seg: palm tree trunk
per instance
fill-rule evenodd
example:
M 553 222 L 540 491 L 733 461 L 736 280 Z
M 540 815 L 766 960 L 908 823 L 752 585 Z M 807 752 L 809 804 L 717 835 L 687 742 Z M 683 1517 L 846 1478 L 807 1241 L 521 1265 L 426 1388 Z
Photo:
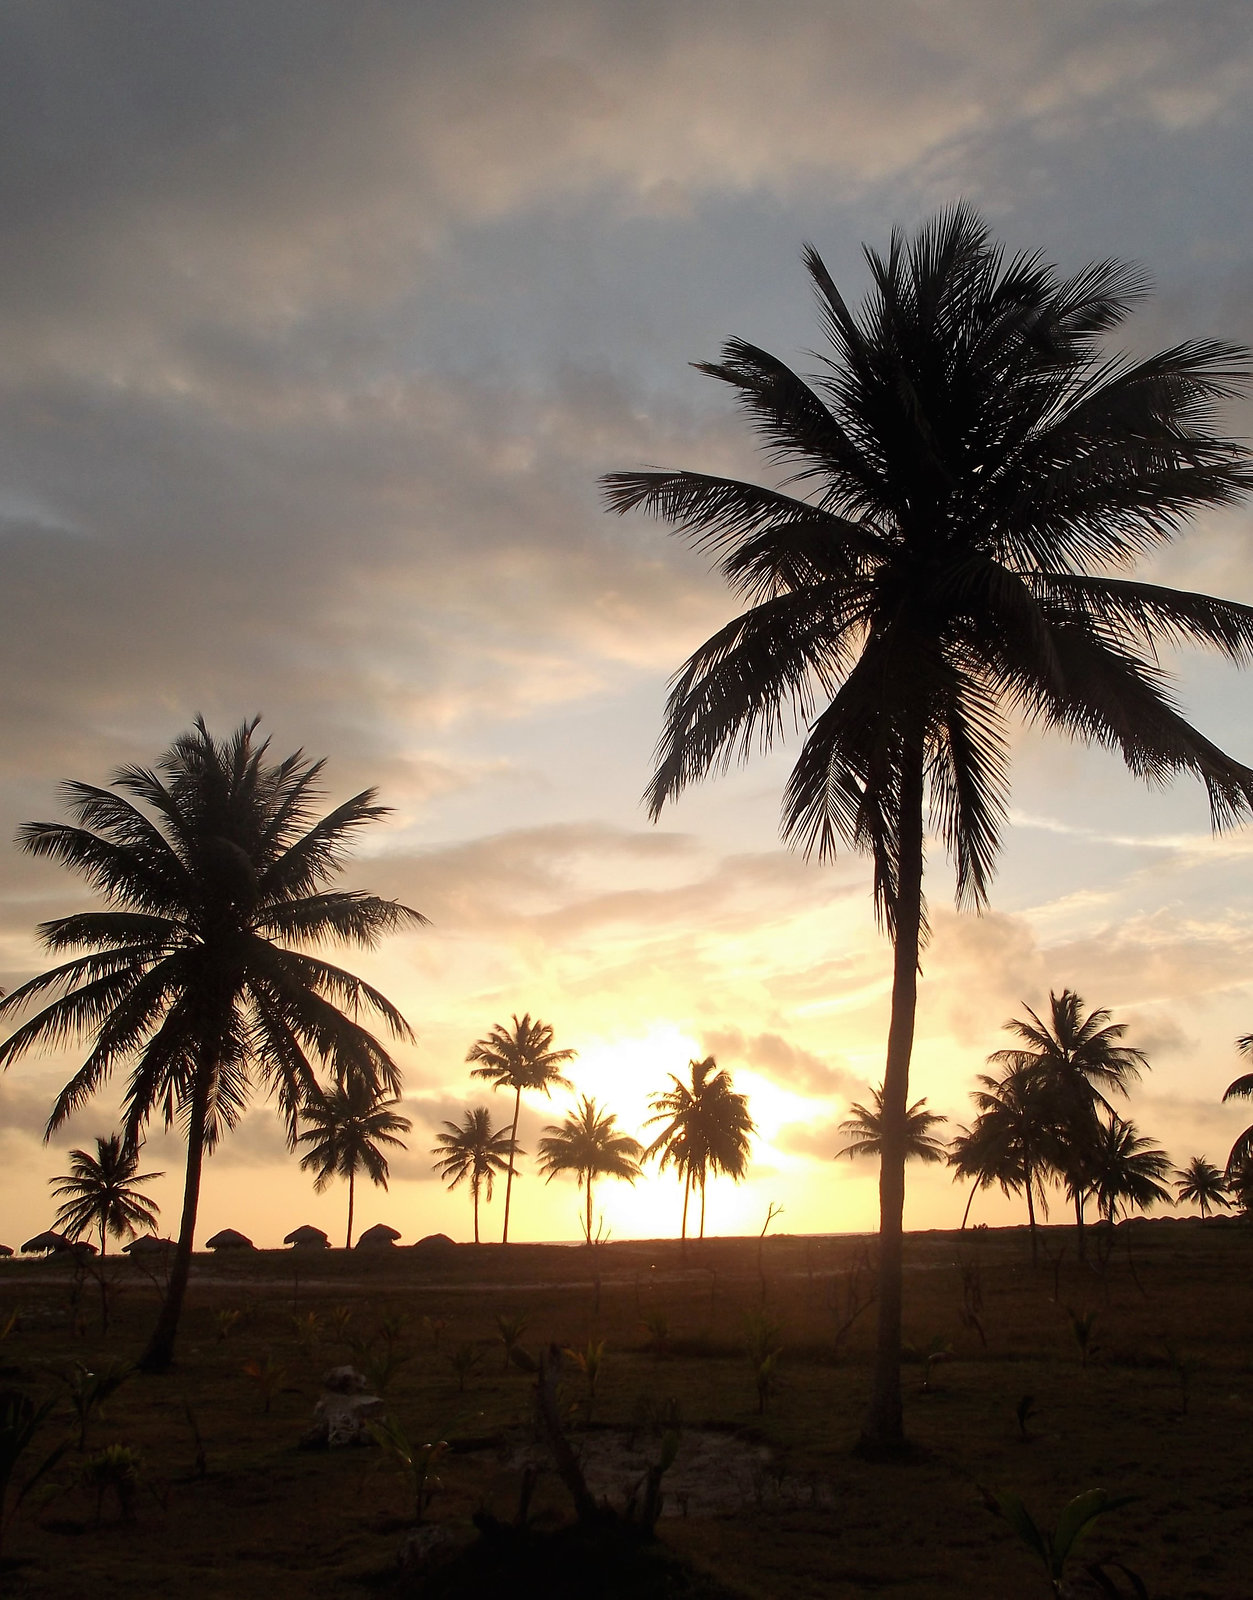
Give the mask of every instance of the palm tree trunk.
M 345 1249 L 350 1250 L 352 1246 L 353 1216 L 354 1212 L 355 1184 L 355 1165 L 349 1170 L 348 1207 L 346 1242 Z
M 592 1243 L 593 1209 L 592 1182 L 592 1176 L 590 1171 L 587 1175 L 586 1190 L 586 1242 L 590 1247 Z
M 897 1455 L 905 1449 L 900 1377 L 906 1112 L 915 1021 L 922 904 L 923 841 L 923 747 L 920 736 L 917 745 L 904 751 L 900 794 L 898 879 L 895 912 L 893 989 L 883 1092 L 878 1294 L 878 1321 L 870 1406 L 858 1445 L 859 1453 L 873 1457 Z
M 100 1285 L 102 1322 L 101 1327 L 102 1335 L 107 1335 L 109 1330 L 109 1307 L 105 1260 L 107 1249 L 107 1234 L 105 1222 L 103 1219 L 100 1226 Z
M 509 1154 L 502 1239 L 502 1244 L 507 1244 L 508 1238 L 511 1192 L 514 1170 L 514 1158 L 520 1109 L 520 1097 L 521 1089 L 519 1085 L 515 1097 L 515 1111 L 511 1131 L 511 1144 Z
M 1082 1189 L 1076 1189 L 1074 1198 L 1075 1206 L 1077 1234 L 1077 1257 L 1081 1261 L 1086 1260 L 1086 1244 L 1084 1226 L 1084 1199 Z
M 691 1171 L 690 1166 L 685 1168 L 685 1180 L 681 1235 L 681 1242 L 686 1243 L 686 1235 L 691 1183 Z
M 980 1186 L 978 1178 L 976 1178 L 972 1186 L 963 1214 L 960 1231 L 964 1231 L 966 1226 L 971 1208 L 976 1194 Z
M 705 1233 L 705 1211 L 706 1189 L 707 1174 L 702 1176 L 700 1187 L 700 1195 L 701 1199 L 700 1212 L 699 1238 L 703 1241 Z
M 476 1177 L 472 1182 L 471 1187 L 474 1216 L 474 1241 L 477 1246 L 480 1242 L 479 1212 L 480 1192 L 479 1182 Z
M 183 1204 L 179 1236 L 166 1297 L 151 1339 L 138 1364 L 141 1371 L 153 1373 L 166 1371 L 172 1363 L 176 1336 L 189 1275 L 203 1164 L 210 1073 L 201 1067 L 197 1074 L 193 1095 L 188 1132 L 188 1151 Z

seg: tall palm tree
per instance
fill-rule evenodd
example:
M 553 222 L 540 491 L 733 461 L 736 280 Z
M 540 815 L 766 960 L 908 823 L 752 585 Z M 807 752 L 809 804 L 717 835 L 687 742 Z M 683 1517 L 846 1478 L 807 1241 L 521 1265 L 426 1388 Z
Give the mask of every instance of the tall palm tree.
M 707 1182 L 710 1175 L 728 1175 L 737 1183 L 746 1172 L 751 1136 L 757 1129 L 748 1111 L 746 1096 L 733 1091 L 731 1075 L 726 1069 L 718 1069 L 714 1057 L 689 1062 L 690 1086 L 671 1073 L 671 1088 L 650 1099 L 651 1116 L 645 1124 L 667 1123 L 645 1153 L 647 1159 L 659 1154 L 661 1170 L 670 1165 L 685 1179 L 681 1236 L 685 1241 L 691 1188 L 698 1187 L 701 1199 L 699 1237 L 704 1238 Z
M 1240 1134 L 1231 1149 L 1226 1166 L 1226 1176 L 1229 1184 L 1237 1170 L 1243 1171 L 1247 1162 L 1253 1157 L 1253 1124 Z M 1253 1072 L 1239 1077 L 1230 1084 L 1223 1096 L 1223 1102 L 1233 1099 L 1253 1099 Z M 1253 1034 L 1239 1038 L 1236 1048 L 1247 1057 L 1253 1056 Z
M 96 1137 L 96 1155 L 80 1149 L 70 1150 L 70 1173 L 50 1179 L 54 1197 L 62 1200 L 55 1217 L 55 1227 L 74 1240 L 93 1230 L 98 1232 L 101 1258 L 106 1255 L 108 1235 L 118 1239 L 135 1237 L 141 1228 L 156 1229 L 160 1206 L 139 1192 L 138 1187 L 164 1175 L 158 1172 L 139 1173 L 140 1150 L 125 1145 L 119 1132 Z
M 551 1026 L 527 1013 L 521 1020 L 514 1013 L 511 1029 L 500 1024 L 494 1025 L 488 1035 L 471 1045 L 465 1060 L 479 1063 L 470 1076 L 492 1082 L 494 1088 L 512 1089 L 516 1096 L 510 1136 L 502 1241 L 507 1244 L 515 1157 L 520 1152 L 516 1147 L 521 1094 L 525 1090 L 541 1091 L 549 1097 L 553 1087 L 570 1088 L 569 1082 L 558 1070 L 561 1065 L 574 1058 L 577 1052 L 571 1049 L 552 1050 L 554 1032 Z
M 489 1204 L 492 1200 L 494 1175 L 509 1171 L 512 1157 L 521 1154 L 507 1128 L 493 1129 L 489 1107 L 468 1108 L 461 1125 L 445 1120 L 442 1131 L 436 1135 L 437 1144 L 430 1153 L 439 1157 L 435 1168 L 451 1189 L 468 1177 L 474 1210 L 474 1243 L 480 1244 L 479 1213 L 481 1190 Z
M 1203 1222 L 1207 1219 L 1211 1209 L 1215 1207 L 1231 1208 L 1231 1202 L 1223 1173 L 1201 1156 L 1193 1156 L 1185 1168 L 1177 1168 L 1175 1174 L 1176 1201 L 1199 1205 Z
M 851 1137 L 851 1142 L 838 1151 L 835 1157 L 882 1156 L 885 1136 L 884 1092 L 882 1086 L 871 1090 L 873 1109 L 855 1101 L 849 1106 L 853 1115 L 839 1124 L 839 1131 Z M 905 1130 L 905 1159 L 919 1159 L 928 1163 L 943 1162 L 947 1156 L 947 1145 L 932 1131 L 948 1121 L 944 1116 L 926 1110 L 925 1097 L 907 1108 Z
M 345 1249 L 352 1249 L 352 1240 L 356 1173 L 363 1170 L 372 1183 L 387 1190 L 390 1164 L 381 1146 L 405 1148 L 401 1135 L 410 1131 L 412 1122 L 395 1111 L 399 1098 L 384 1096 L 377 1087 L 358 1075 L 332 1084 L 316 1098 L 308 1100 L 301 1112 L 308 1127 L 298 1135 L 297 1144 L 308 1144 L 310 1148 L 300 1161 L 301 1170 L 315 1171 L 314 1191 L 321 1194 L 337 1175 L 348 1180 L 348 1211 Z
M 1167 1153 L 1137 1132 L 1135 1124 L 1115 1114 L 1101 1120 L 1095 1142 L 1084 1154 L 1083 1177 L 1100 1216 L 1112 1226 L 1120 1210 L 1126 1216 L 1132 1207 L 1146 1209 L 1157 1203 L 1172 1204 L 1174 1198 L 1166 1184 L 1173 1170 Z M 1068 1179 L 1068 1185 L 1082 1180 L 1077 1176 Z
M 985 903 L 1007 813 L 1010 721 L 1023 716 L 1122 753 L 1133 772 L 1157 783 L 1185 771 L 1205 782 L 1216 827 L 1253 808 L 1253 773 L 1201 737 L 1177 711 L 1156 658 L 1156 641 L 1200 641 L 1241 662 L 1253 656 L 1253 609 L 1105 574 L 1168 542 L 1196 509 L 1233 503 L 1253 484 L 1247 455 L 1213 431 L 1215 404 L 1247 381 L 1247 353 L 1217 342 L 1190 342 L 1142 359 L 1106 355 L 1101 342 L 1145 291 L 1139 273 L 1113 261 L 1089 266 L 1067 280 L 1037 254 L 1007 259 L 975 212 L 958 204 L 908 239 L 895 231 L 887 255 L 866 251 L 872 286 L 860 314 L 851 312 L 815 249 L 804 251 L 829 347 L 811 384 L 761 348 L 733 339 L 703 371 L 734 389 L 773 462 L 790 475 L 782 489 L 681 470 L 617 472 L 604 479 L 610 510 L 649 510 L 713 556 L 748 608 L 698 649 L 675 677 L 647 800 L 654 817 L 690 783 L 803 725 L 807 735 L 784 796 L 782 827 L 787 842 L 828 857 L 840 841 L 873 857 L 875 906 L 894 943 L 881 1187 L 879 1322 L 871 1403 L 861 1442 L 873 1454 L 904 1447 L 900 1392 L 901 1261 L 906 1122 L 920 952 L 926 933 L 922 864 L 928 816 L 956 863 L 958 903 Z
M 154 1113 L 183 1126 L 188 1150 L 180 1231 L 166 1299 L 141 1365 L 150 1371 L 170 1365 L 189 1272 L 204 1158 L 239 1120 L 258 1087 L 274 1095 L 294 1148 L 299 1113 L 320 1094 L 314 1063 L 326 1065 L 335 1083 L 357 1079 L 395 1094 L 400 1071 L 383 1045 L 356 1017 L 373 1014 L 396 1039 L 412 1037 L 404 1018 L 379 991 L 309 949 L 333 941 L 371 949 L 383 934 L 426 920 L 396 901 L 324 887 L 343 866 L 350 842 L 362 828 L 387 814 L 367 789 L 319 819 L 313 808 L 323 764 L 297 753 L 273 764 L 252 720 L 221 742 L 199 720 L 164 753 L 155 768 L 120 768 L 108 789 L 71 781 L 61 789 L 74 823 L 28 822 L 18 837 L 28 853 L 60 862 L 82 875 L 106 900 L 106 909 L 55 918 L 38 929 L 47 950 L 84 952 L 23 984 L 0 1003 L 1 1016 L 51 994 L 58 995 L 0 1044 L 0 1067 L 33 1049 L 81 1036 L 91 1043 L 85 1063 L 56 1098 L 46 1138 L 106 1083 L 119 1063 L 131 1066 L 124 1098 L 123 1142 L 133 1147 Z
M 1037 1207 L 1047 1216 L 1046 1177 L 1056 1162 L 1058 1149 L 1053 1098 L 1046 1083 L 1029 1070 L 1010 1068 L 998 1079 L 981 1073 L 976 1081 L 983 1087 L 971 1093 L 979 1113 L 970 1129 L 962 1129 L 953 1140 L 948 1158 L 956 1179 L 974 1179 L 961 1226 L 965 1225 L 973 1198 L 979 1190 L 997 1184 L 1006 1195 L 1026 1193 L 1033 1266 L 1038 1263 Z
M 593 1098 L 583 1096 L 579 1109 L 559 1124 L 547 1125 L 538 1144 L 539 1168 L 549 1182 L 560 1172 L 574 1172 L 585 1193 L 585 1239 L 589 1246 L 593 1243 L 593 1182 L 598 1177 L 612 1177 L 632 1183 L 641 1175 L 640 1160 L 644 1153 L 642 1145 L 636 1139 L 615 1130 L 616 1114 L 601 1112 Z
M 1050 1015 L 1047 1023 L 1024 1004 L 1027 1020 L 1012 1018 L 1003 1026 L 1021 1040 L 1018 1046 L 997 1051 L 988 1059 L 1006 1070 L 1037 1078 L 1052 1102 L 1056 1140 L 1054 1162 L 1075 1207 L 1079 1256 L 1084 1256 L 1084 1202 L 1092 1188 L 1088 1180 L 1089 1155 L 1101 1151 L 1115 1117 L 1108 1093 L 1128 1094 L 1128 1085 L 1149 1066 L 1143 1051 L 1121 1044 L 1127 1025 L 1113 1023 L 1108 1009 L 1098 1007 L 1085 1015 L 1083 998 L 1067 988 L 1059 994 L 1050 992 Z

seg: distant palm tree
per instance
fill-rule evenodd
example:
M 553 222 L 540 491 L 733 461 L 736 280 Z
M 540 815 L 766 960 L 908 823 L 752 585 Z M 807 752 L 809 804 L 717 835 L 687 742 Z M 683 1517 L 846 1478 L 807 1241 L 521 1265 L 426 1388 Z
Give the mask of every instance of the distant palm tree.
M 1247 1154 L 1238 1158 L 1234 1165 L 1226 1175 L 1226 1186 L 1236 1205 L 1244 1215 L 1253 1215 L 1253 1154 Z
M 553 1087 L 570 1088 L 569 1082 L 557 1069 L 577 1054 L 573 1049 L 552 1050 L 553 1027 L 526 1013 L 521 1020 L 514 1013 L 511 1028 L 496 1024 L 487 1036 L 476 1041 L 468 1050 L 466 1061 L 479 1063 L 470 1076 L 492 1082 L 494 1088 L 512 1089 L 515 1094 L 515 1105 L 509 1138 L 512 1146 L 508 1160 L 502 1243 L 508 1243 L 511 1196 L 517 1140 L 521 1093 L 525 1090 L 541 1091 L 548 1097 Z
M 489 1107 L 484 1106 L 466 1110 L 462 1125 L 446 1120 L 431 1153 L 440 1158 L 436 1163 L 436 1169 L 451 1190 L 468 1177 L 474 1212 L 474 1243 L 480 1244 L 479 1213 L 481 1190 L 489 1204 L 492 1198 L 494 1174 L 509 1171 L 511 1157 L 526 1153 L 518 1149 L 507 1128 L 492 1129 Z
M 650 1099 L 653 1116 L 647 1119 L 646 1126 L 665 1121 L 666 1126 L 645 1152 L 646 1159 L 659 1154 L 661 1170 L 672 1165 L 685 1181 L 681 1236 L 685 1241 L 691 1188 L 698 1187 L 701 1199 L 699 1238 L 704 1238 L 707 1182 L 710 1175 L 727 1175 L 737 1182 L 746 1172 L 751 1136 L 757 1129 L 748 1111 L 746 1097 L 733 1091 L 730 1072 L 717 1068 L 714 1057 L 689 1062 L 690 1086 L 671 1073 L 672 1088 Z
M 981 1074 L 977 1080 L 982 1087 L 971 1093 L 979 1113 L 971 1128 L 960 1130 L 952 1142 L 948 1158 L 957 1179 L 974 1179 L 962 1224 L 964 1228 L 975 1193 L 996 1183 L 1005 1194 L 1026 1194 L 1033 1266 L 1038 1260 L 1036 1208 L 1047 1216 L 1046 1177 L 1057 1159 L 1057 1134 L 1048 1085 L 1030 1070 L 1008 1068 L 999 1079 Z
M 1207 1218 L 1212 1207 L 1230 1208 L 1231 1204 L 1223 1174 L 1203 1156 L 1194 1156 L 1185 1168 L 1176 1169 L 1175 1183 L 1176 1195 L 1179 1202 L 1199 1205 L 1203 1221 Z
M 853 1115 L 839 1124 L 839 1131 L 852 1136 L 852 1142 L 836 1152 L 835 1158 L 869 1156 L 881 1157 L 883 1148 L 884 1116 L 884 1094 L 881 1086 L 871 1090 L 873 1110 L 859 1103 L 852 1103 L 849 1108 Z M 944 1161 L 947 1157 L 947 1145 L 932 1131 L 946 1123 L 947 1118 L 926 1110 L 926 1097 L 906 1108 L 905 1131 L 905 1157 L 931 1163 Z
M 1078 1175 L 1067 1183 L 1084 1181 L 1103 1219 L 1112 1226 L 1120 1212 L 1127 1216 L 1132 1208 L 1147 1209 L 1157 1203 L 1173 1204 L 1174 1197 L 1166 1186 L 1173 1168 L 1166 1151 L 1139 1135 L 1133 1122 L 1113 1114 L 1101 1120 L 1096 1140 L 1083 1154 Z
M 632 1184 L 641 1174 L 640 1159 L 645 1152 L 637 1139 L 615 1131 L 616 1114 L 601 1112 L 592 1098 L 583 1096 L 580 1108 L 561 1123 L 545 1126 L 538 1148 L 539 1167 L 548 1182 L 560 1172 L 574 1172 L 586 1194 L 585 1237 L 589 1246 L 593 1241 L 593 1181 L 602 1176 L 623 1179 Z
M 306 1103 L 302 1114 L 308 1126 L 296 1142 L 310 1147 L 299 1163 L 302 1171 L 315 1170 L 314 1189 L 321 1194 L 336 1176 L 348 1179 L 346 1249 L 351 1249 L 352 1241 L 356 1174 L 363 1170 L 372 1183 L 387 1190 L 390 1166 L 381 1146 L 406 1148 L 400 1135 L 411 1131 L 411 1120 L 395 1112 L 399 1098 L 386 1098 L 365 1079 L 355 1077 L 330 1087 Z
M 1100 1146 L 1107 1123 L 1098 1116 L 1098 1108 L 1114 1118 L 1108 1093 L 1127 1094 L 1129 1082 L 1136 1080 L 1149 1064 L 1142 1050 L 1120 1044 L 1127 1025 L 1112 1023 L 1110 1011 L 1098 1007 L 1085 1015 L 1083 998 L 1067 988 L 1059 994 L 1049 992 L 1050 1014 L 1047 1023 L 1025 1005 L 1026 1019 L 1012 1018 L 1003 1026 L 1021 1040 L 1021 1045 L 995 1052 L 988 1060 L 1008 1071 L 1034 1075 L 1045 1085 L 1054 1103 L 1059 1135 L 1057 1164 L 1075 1208 L 1079 1256 L 1084 1256 L 1084 1201 L 1091 1189 L 1085 1177 L 1085 1151 Z
M 654 816 L 690 784 L 803 728 L 804 743 L 783 797 L 783 836 L 806 852 L 858 849 L 873 857 L 875 908 L 894 942 L 880 1207 L 879 1337 L 863 1449 L 878 1455 L 904 1448 L 899 1361 L 906 1122 L 920 955 L 927 931 L 923 883 L 928 818 L 955 862 L 959 903 L 986 901 L 1008 811 L 1009 725 L 1019 716 L 1121 754 L 1132 772 L 1158 783 L 1186 771 L 1205 782 L 1216 827 L 1253 811 L 1253 773 L 1205 740 L 1178 712 L 1156 655 L 1159 639 L 1203 643 L 1240 662 L 1253 655 L 1253 609 L 1125 577 L 1135 560 L 1172 539 L 1196 510 L 1235 503 L 1253 483 L 1245 450 L 1214 432 L 1216 402 L 1247 383 L 1247 352 L 1214 342 L 1191 342 L 1139 358 L 1110 353 L 1103 342 L 1145 291 L 1141 275 L 1117 261 L 1092 264 L 1066 279 L 1036 252 L 1008 257 L 972 208 L 958 203 L 908 237 L 894 229 L 887 253 L 865 250 L 871 289 L 854 312 L 812 246 L 804 252 L 827 344 L 809 381 L 765 350 L 735 338 L 702 371 L 729 387 L 784 479 L 780 487 L 684 470 L 617 471 L 604 480 L 610 510 L 652 512 L 716 562 L 744 609 L 696 650 L 675 676 L 647 800 Z
M 1232 1146 L 1226 1166 L 1226 1174 L 1229 1184 L 1233 1174 L 1238 1170 L 1243 1170 L 1245 1164 L 1253 1154 L 1253 1124 L 1243 1131 Z M 1253 1099 L 1253 1073 L 1240 1076 L 1229 1085 L 1223 1096 L 1223 1102 L 1233 1099 Z M 1236 1048 L 1247 1057 L 1253 1056 L 1253 1034 L 1239 1038 Z
M 54 1223 L 68 1238 L 77 1239 L 90 1231 L 98 1231 L 101 1258 L 106 1255 L 107 1237 L 134 1238 L 140 1229 L 156 1230 L 160 1206 L 137 1191 L 137 1186 L 162 1177 L 162 1172 L 139 1173 L 139 1151 L 124 1145 L 120 1132 L 96 1138 L 96 1156 L 78 1148 L 70 1151 L 70 1174 L 50 1179 L 55 1198 L 63 1198 Z
M 75 824 L 28 822 L 19 834 L 23 849 L 79 871 L 105 897 L 107 909 L 55 918 L 38 930 L 48 950 L 86 952 L 24 983 L 0 1002 L 3 1015 L 51 992 L 60 994 L 0 1045 L 0 1068 L 32 1049 L 79 1036 L 91 1040 L 87 1060 L 58 1096 L 48 1123 L 47 1137 L 106 1083 L 119 1063 L 133 1063 L 124 1101 L 123 1143 L 132 1148 L 154 1114 L 182 1125 L 188 1144 L 180 1233 L 163 1308 L 140 1366 L 163 1371 L 171 1362 L 190 1267 L 204 1158 L 239 1120 L 258 1087 L 275 1095 L 293 1149 L 302 1107 L 320 1093 L 314 1061 L 325 1063 L 338 1083 L 357 1078 L 395 1094 L 401 1075 L 385 1047 L 356 1018 L 371 1013 L 398 1039 L 413 1037 L 403 1017 L 381 993 L 308 948 L 338 942 L 371 949 L 383 934 L 426 920 L 398 902 L 323 887 L 342 868 L 349 844 L 361 829 L 388 814 L 368 789 L 318 819 L 312 807 L 323 765 L 298 752 L 272 765 L 254 719 L 220 742 L 200 719 L 165 752 L 155 768 L 124 766 L 106 789 L 71 781 L 62 790 Z

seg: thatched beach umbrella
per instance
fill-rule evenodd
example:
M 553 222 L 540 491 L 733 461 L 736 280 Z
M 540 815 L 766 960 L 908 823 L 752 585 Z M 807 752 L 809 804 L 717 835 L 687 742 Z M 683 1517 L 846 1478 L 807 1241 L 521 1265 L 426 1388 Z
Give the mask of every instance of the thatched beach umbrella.
M 0 1258 L 5 1258 L 12 1257 L 14 1253 L 12 1248 L 6 1245 L 0 1244 Z
M 50 1254 L 68 1249 L 70 1242 L 65 1236 L 52 1230 L 46 1230 L 25 1242 L 20 1248 L 22 1254 Z
M 379 1223 L 364 1231 L 356 1243 L 355 1249 L 366 1249 L 383 1247 L 392 1248 L 401 1235 L 399 1231 L 385 1224 Z
M 221 1250 L 255 1250 L 256 1247 L 252 1240 L 238 1231 L 231 1228 L 227 1228 L 218 1232 L 206 1242 L 206 1248 L 216 1251 Z
M 325 1249 L 330 1247 L 329 1238 L 325 1232 L 310 1225 L 302 1225 L 284 1237 L 283 1244 L 301 1248 L 312 1248 Z
M 147 1235 L 135 1239 L 123 1247 L 123 1252 L 134 1257 L 162 1256 L 175 1247 L 175 1242 L 168 1238 L 159 1238 L 153 1235 Z

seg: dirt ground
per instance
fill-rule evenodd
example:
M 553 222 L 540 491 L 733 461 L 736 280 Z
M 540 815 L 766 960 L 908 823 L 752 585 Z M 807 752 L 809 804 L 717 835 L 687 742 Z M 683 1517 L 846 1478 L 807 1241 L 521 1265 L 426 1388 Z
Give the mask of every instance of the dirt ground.
M 520 1348 L 568 1347 L 560 1399 L 566 1427 L 593 1495 L 621 1511 L 674 1438 L 658 1532 L 665 1546 L 746 1599 L 888 1595 L 930 1600 L 1012 1600 L 1051 1593 L 1042 1565 L 986 1503 L 988 1493 L 1014 1492 L 1047 1527 L 1076 1493 L 1097 1487 L 1133 1499 L 1098 1522 L 1073 1568 L 1078 1593 L 1095 1593 L 1085 1562 L 1121 1561 L 1155 1600 L 1235 1600 L 1253 1593 L 1247 1570 L 1253 1530 L 1248 1487 L 1253 1385 L 1253 1227 L 1165 1220 L 1124 1226 L 1083 1264 L 1065 1228 L 1045 1230 L 1046 1259 L 1033 1271 L 1023 1230 L 912 1234 L 907 1242 L 905 1394 L 913 1460 L 870 1466 L 851 1454 L 867 1398 L 874 1283 L 870 1242 L 853 1238 L 624 1242 L 588 1249 L 521 1245 L 197 1258 L 175 1371 L 161 1379 L 132 1376 L 88 1419 L 83 1451 L 70 1397 L 81 1373 L 134 1359 L 160 1302 L 161 1278 L 125 1260 L 110 1264 L 111 1330 L 101 1336 L 99 1285 L 55 1261 L 0 1263 L 0 1383 L 56 1402 L 13 1475 L 6 1504 L 54 1446 L 69 1447 L 7 1523 L 0 1594 L 44 1600 L 81 1596 L 338 1597 L 422 1593 L 423 1575 L 396 1569 L 415 1516 L 415 1487 L 382 1449 L 301 1450 L 326 1368 L 348 1361 L 367 1371 L 409 1444 L 438 1446 L 426 1516 L 452 1545 L 472 1538 L 475 1512 L 549 1528 L 571 1515 L 570 1501 L 534 1425 L 534 1378 L 506 1357 L 498 1319 L 524 1323 Z M 138 1474 L 129 1504 L 108 1484 L 97 1497 L 100 1453 L 113 1444 L 131 1450 Z M 761 1352 L 776 1352 L 759 1390 Z

